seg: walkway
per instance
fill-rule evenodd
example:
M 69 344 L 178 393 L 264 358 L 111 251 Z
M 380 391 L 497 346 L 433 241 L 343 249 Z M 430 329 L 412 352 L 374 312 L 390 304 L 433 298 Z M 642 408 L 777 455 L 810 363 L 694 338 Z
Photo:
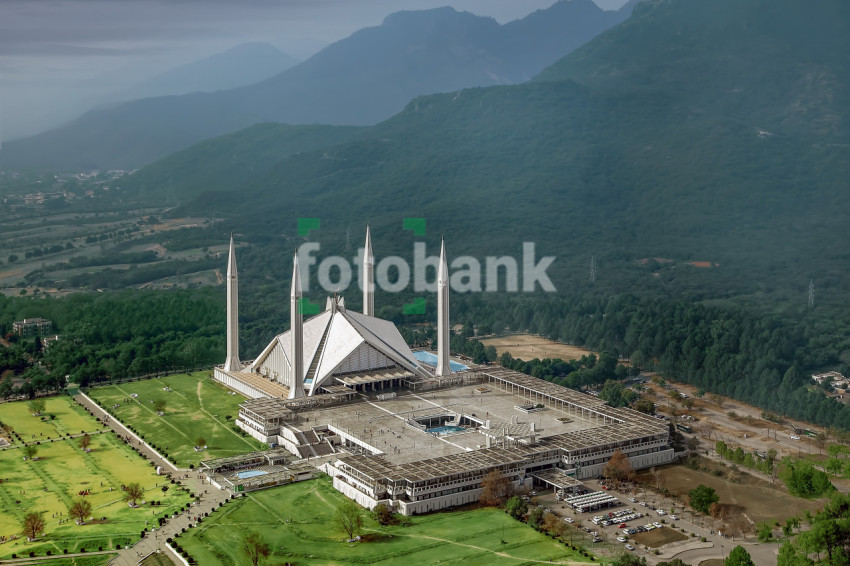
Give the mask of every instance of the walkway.
M 177 468 L 170 462 L 162 457 L 122 424 L 114 419 L 104 410 L 92 402 L 84 395 L 78 394 L 74 398 L 83 407 L 91 410 L 95 417 L 106 423 L 117 435 L 131 439 L 131 446 L 138 449 L 143 456 L 168 472 L 168 477 L 175 479 L 184 487 L 196 494 L 200 494 L 200 498 L 192 502 L 187 510 L 173 518 L 168 519 L 165 525 L 151 532 L 134 545 L 121 551 L 109 564 L 116 566 L 136 566 L 141 558 L 159 550 L 167 552 L 165 540 L 180 532 L 184 528 L 188 528 L 196 524 L 198 519 L 231 497 L 230 491 L 220 490 L 204 482 L 201 475 L 197 471 Z

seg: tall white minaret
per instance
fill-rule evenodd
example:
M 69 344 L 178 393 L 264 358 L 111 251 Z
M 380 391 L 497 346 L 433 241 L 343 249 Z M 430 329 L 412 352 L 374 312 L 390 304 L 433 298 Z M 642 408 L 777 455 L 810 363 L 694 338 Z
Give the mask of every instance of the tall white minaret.
M 231 233 L 226 279 L 227 295 L 227 349 L 226 347 L 227 355 L 224 367 L 224 371 L 233 372 L 240 371 L 242 366 L 238 353 L 239 347 L 238 318 L 238 280 L 234 241 Z
M 363 314 L 369 316 L 374 316 L 374 259 L 372 250 L 369 225 L 367 227 L 366 238 L 363 256 Z
M 449 352 L 450 344 L 449 305 L 449 276 L 444 241 L 441 241 L 441 248 L 437 279 L 438 309 L 437 329 L 438 345 L 436 375 L 439 376 L 450 375 L 451 371 Z
M 292 376 L 289 395 L 289 399 L 301 398 L 305 396 L 303 385 L 304 374 L 303 367 L 303 322 L 301 301 L 302 297 L 301 280 L 297 252 L 294 258 L 291 292 L 290 316 L 291 348 L 290 357 L 292 364 Z

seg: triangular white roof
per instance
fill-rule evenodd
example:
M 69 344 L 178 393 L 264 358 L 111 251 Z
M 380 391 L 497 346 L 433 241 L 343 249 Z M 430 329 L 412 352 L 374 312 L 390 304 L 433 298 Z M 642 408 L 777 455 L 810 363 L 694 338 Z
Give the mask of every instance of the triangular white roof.
M 430 377 L 430 373 L 415 357 L 396 327 L 392 322 L 346 310 L 340 300 L 334 306 L 332 298 L 328 309 L 304 322 L 303 327 L 304 374 L 301 379 L 311 379 L 303 385 L 307 395 L 312 395 L 323 385 L 332 384 L 332 375 L 356 371 L 365 371 L 395 366 L 400 366 L 421 377 Z M 252 364 L 251 371 L 260 371 L 264 366 L 269 374 L 275 376 L 286 385 L 290 385 L 288 377 L 291 372 L 290 346 L 291 330 L 276 336 Z

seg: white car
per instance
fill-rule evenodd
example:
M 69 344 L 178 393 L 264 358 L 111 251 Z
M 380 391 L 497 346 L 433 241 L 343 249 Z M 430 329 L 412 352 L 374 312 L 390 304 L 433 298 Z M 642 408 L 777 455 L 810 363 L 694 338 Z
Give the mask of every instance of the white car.
M 624 537 L 620 536 L 621 537 L 617 537 L 617 541 L 623 543 L 627 542 L 628 539 Z
M 625 548 L 630 551 L 634 551 L 636 549 L 631 545 L 626 543 Z
M 797 435 L 792 434 L 790 437 L 793 440 L 800 440 L 800 437 Z
M 678 520 L 678 516 L 676 515 L 670 515 L 670 518 L 675 521 L 676 520 Z
M 636 501 L 636 498 L 632 497 L 629 497 L 628 500 L 633 503 L 637 502 Z
M 567 517 L 563 520 L 566 522 L 572 524 L 575 522 L 574 519 L 570 518 L 571 517 Z
M 659 522 L 654 522 L 653 525 L 657 528 L 661 528 L 663 525 Z
M 663 516 L 666 515 L 666 512 L 660 509 L 656 511 L 659 516 Z

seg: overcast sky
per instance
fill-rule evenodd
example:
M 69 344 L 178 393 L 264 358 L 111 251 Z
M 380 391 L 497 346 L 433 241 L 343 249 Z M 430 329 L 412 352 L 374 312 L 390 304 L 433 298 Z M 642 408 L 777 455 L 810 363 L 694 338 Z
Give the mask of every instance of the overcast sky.
M 401 10 L 417 10 L 450 5 L 456 9 L 493 17 L 502 24 L 554 4 L 552 0 L 15 0 L 0 0 L 0 137 L 7 139 L 36 131 L 70 112 L 80 111 L 103 90 L 118 91 L 160 71 L 214 54 L 246 42 L 267 42 L 298 59 L 304 60 L 321 48 L 364 27 L 379 25 L 387 14 Z M 604 9 L 617 9 L 626 0 L 593 0 Z

